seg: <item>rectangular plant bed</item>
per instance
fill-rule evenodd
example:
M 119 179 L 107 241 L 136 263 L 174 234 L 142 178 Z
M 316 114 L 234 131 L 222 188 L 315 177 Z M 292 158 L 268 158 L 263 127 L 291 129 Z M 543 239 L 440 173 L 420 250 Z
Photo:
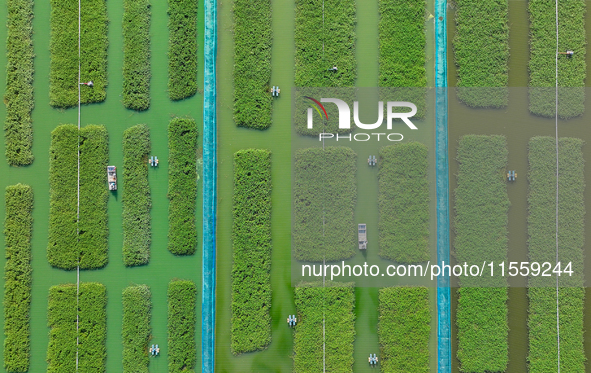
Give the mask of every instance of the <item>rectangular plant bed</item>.
M 508 209 L 510 204 L 507 193 L 505 177 L 507 162 L 507 150 L 506 139 L 502 136 L 485 136 L 469 135 L 461 138 L 459 143 L 457 159 L 459 166 L 457 187 L 455 191 L 455 256 L 458 263 L 466 262 L 470 265 L 485 261 L 499 263 L 507 260 Z M 507 283 L 504 277 L 461 277 L 456 321 L 458 328 L 458 357 L 461 369 L 468 372 L 505 371 L 508 361 L 508 334 Z
M 301 286 L 295 288 L 295 301 L 297 312 L 297 323 L 295 327 L 294 344 L 294 373 L 306 373 L 321 372 L 323 368 L 323 343 L 326 351 L 325 361 L 326 365 L 326 371 L 337 372 L 352 372 L 353 360 L 353 344 L 355 337 L 355 293 L 353 284 L 344 284 L 328 283 L 324 288 L 321 283 L 310 286 Z M 323 318 L 325 327 L 325 334 L 323 339 Z
M 409 142 L 401 144 L 384 147 L 380 150 L 378 166 L 379 170 L 378 178 L 379 186 L 378 202 L 379 210 L 379 238 L 380 256 L 401 263 L 416 263 L 430 259 L 429 236 L 429 186 L 427 178 L 428 162 L 428 150 L 425 145 L 417 142 Z
M 294 212 L 294 237 L 295 253 L 297 260 L 321 262 L 325 259 L 327 262 L 350 258 L 356 254 L 357 248 L 356 240 L 357 232 L 357 226 L 354 221 L 354 210 L 357 196 L 356 175 L 356 154 L 352 149 L 345 147 L 328 147 L 324 149 L 318 148 L 297 149 L 295 159 Z
M 271 263 L 271 153 L 267 150 L 257 149 L 239 150 L 234 156 L 233 240 L 232 297 L 232 352 L 236 354 L 264 349 L 271 342 L 271 281 L 270 277 Z

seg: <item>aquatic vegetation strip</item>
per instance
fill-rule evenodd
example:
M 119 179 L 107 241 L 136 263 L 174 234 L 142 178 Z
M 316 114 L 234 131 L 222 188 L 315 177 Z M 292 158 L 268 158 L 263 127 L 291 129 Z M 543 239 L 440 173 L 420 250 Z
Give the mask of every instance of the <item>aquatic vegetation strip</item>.
M 50 205 L 49 214 L 49 231 L 47 257 L 50 265 L 58 268 L 69 269 L 77 268 L 78 260 L 77 208 L 77 193 L 78 177 L 77 173 L 78 161 L 77 149 L 78 143 L 78 130 L 76 125 L 67 124 L 56 127 L 51 134 L 51 142 L 49 160 Z
M 416 118 L 423 118 L 426 111 L 426 89 L 420 89 L 427 86 L 425 64 L 426 56 L 425 51 L 426 45 L 425 24 L 426 0 L 379 0 L 379 7 L 380 18 L 378 27 L 379 31 L 379 68 L 378 87 L 412 87 L 408 89 L 381 89 L 380 101 L 406 101 L 413 102 L 417 107 Z
M 379 364 L 383 372 L 407 372 L 426 373 L 430 372 L 429 353 L 429 344 L 431 315 L 429 301 L 429 289 L 422 287 L 390 287 L 379 289 L 379 313 L 378 334 L 380 345 Z
M 560 365 L 565 369 L 576 371 L 584 371 L 586 361 L 583 344 L 584 334 L 584 304 L 585 292 L 583 287 L 584 201 L 585 178 L 584 180 L 583 140 L 572 138 L 560 138 L 558 143 L 559 159 L 558 200 L 558 255 L 564 269 L 568 262 L 572 262 L 573 276 L 562 275 L 559 279 L 558 302 L 560 325 Z M 529 208 L 528 221 L 528 254 L 530 261 L 556 263 L 556 156 L 555 139 L 550 137 L 533 137 L 529 143 L 529 183 L 528 204 Z M 551 277 L 530 277 L 528 293 L 529 303 L 528 321 L 529 337 L 529 372 L 538 373 L 556 370 L 558 358 L 557 353 L 556 299 L 557 295 L 555 274 Z
M 509 31 L 508 18 L 508 0 L 457 0 L 455 3 L 457 7 L 455 20 L 456 28 L 456 34 L 453 43 L 454 53 L 458 76 L 457 84 L 458 90 L 458 98 L 467 105 L 471 107 L 492 107 L 499 108 L 508 106 L 508 88 Z
M 239 126 L 260 129 L 267 129 L 271 124 L 272 102 L 273 97 L 270 92 L 271 64 L 271 47 L 273 38 L 271 26 L 271 0 L 236 0 L 234 4 L 233 12 L 234 18 L 234 68 L 233 72 L 234 86 L 234 122 Z
M 236 152 L 234 156 L 233 238 L 232 299 L 232 353 L 237 354 L 264 349 L 271 341 L 271 282 L 270 278 L 271 264 L 271 154 L 268 150 L 258 149 L 249 149 Z
M 6 4 L 8 12 L 7 21 L 7 29 L 6 50 L 7 56 L 6 79 L 6 90 L 4 96 L 4 101 L 6 105 L 6 116 L 4 130 L 6 148 L 5 153 L 7 161 L 12 166 L 30 165 L 33 161 L 32 147 L 33 135 L 31 114 L 34 107 L 33 90 L 34 59 L 32 22 L 33 18 L 33 0 L 8 0 Z
M 586 2 L 579 0 L 560 0 L 558 4 L 558 51 L 564 53 L 568 50 L 575 52 L 572 57 L 562 54 L 558 55 L 558 115 L 562 118 L 571 118 L 584 113 L 586 67 L 586 39 L 585 24 Z M 556 113 L 555 99 L 556 71 L 556 19 L 555 2 L 550 0 L 530 0 L 528 4 L 530 24 L 529 99 L 529 108 L 531 113 L 547 117 L 554 117 Z
M 196 168 L 197 150 L 197 139 L 198 131 L 194 120 L 187 118 L 174 118 L 170 123 L 168 129 L 169 167 L 168 173 L 169 177 L 168 189 L 169 211 L 168 250 L 177 255 L 191 255 L 196 251 L 197 239 L 195 220 L 195 208 L 197 189 L 197 172 Z
M 5 193 L 6 214 L 4 222 L 5 254 L 6 261 L 4 275 L 4 332 L 5 336 L 4 343 L 4 367 L 7 372 L 28 372 L 30 363 L 30 315 L 31 289 L 32 278 L 31 255 L 31 240 L 33 220 L 32 216 L 33 204 L 33 192 L 30 186 L 22 184 L 7 186 Z
M 425 30 L 425 14 L 426 0 L 379 0 L 379 7 L 380 16 L 379 27 L 379 87 L 426 87 L 425 52 L 426 41 Z
M 297 312 L 297 323 L 295 327 L 294 342 L 294 373 L 309 373 L 323 371 L 323 344 L 325 344 L 326 357 L 326 371 L 335 372 L 352 372 L 353 360 L 353 344 L 355 337 L 355 293 L 353 284 L 335 284 L 327 283 L 325 288 L 321 283 L 315 285 L 295 287 L 295 301 Z M 325 327 L 325 338 L 323 338 L 323 318 Z
M 462 137 L 459 142 L 457 160 L 459 164 L 455 194 L 455 256 L 458 263 L 479 263 L 484 259 L 497 263 L 507 260 L 508 241 L 507 237 L 508 211 L 510 203 L 507 194 L 505 178 L 508 151 L 505 136 L 486 136 L 468 135 Z M 508 363 L 508 312 L 506 303 L 508 297 L 506 279 L 501 277 L 461 277 L 456 321 L 458 328 L 458 358 L 463 372 L 505 371 Z
M 196 353 L 195 330 L 196 318 L 195 314 L 196 300 L 196 285 L 191 281 L 179 280 L 169 282 L 167 294 L 168 298 L 168 373 L 193 373 L 196 365 Z
M 462 372 L 505 372 L 508 362 L 508 311 L 507 307 L 508 293 L 507 288 L 499 287 L 488 287 L 484 288 L 472 287 L 461 287 L 458 291 L 458 301 L 456 321 L 458 329 L 458 348 L 457 355 Z
M 428 150 L 426 145 L 416 142 L 407 143 L 383 147 L 380 151 L 378 164 L 379 168 L 378 181 L 379 188 L 378 197 L 379 219 L 379 256 L 401 263 L 415 263 L 430 260 L 429 237 L 429 185 L 427 177 L 428 163 Z
M 197 91 L 197 0 L 168 0 L 169 7 L 168 11 L 169 19 L 168 23 L 169 35 L 168 58 L 169 59 L 168 70 L 168 86 L 169 96 L 171 100 L 179 100 L 193 96 Z
M 80 269 L 93 269 L 100 268 L 106 265 L 108 260 L 108 247 L 107 204 L 109 196 L 109 191 L 107 187 L 107 177 L 106 173 L 108 162 L 108 135 L 104 126 L 94 125 L 87 125 L 80 130 L 80 217 L 78 225 L 79 235 L 78 234 L 79 263 Z
M 50 52 L 51 56 L 50 69 L 50 104 L 55 107 L 67 108 L 78 105 L 78 34 L 78 0 L 51 0 L 51 31 Z M 107 28 L 108 22 L 106 4 L 106 0 L 90 0 L 85 2 L 81 12 L 80 49 L 80 82 L 93 82 L 93 87 L 81 86 L 81 103 L 103 102 L 106 96 L 107 76 Z
M 355 55 L 356 36 L 355 32 L 356 20 L 356 2 L 352 0 L 296 0 L 295 19 L 295 87 L 351 87 L 355 85 L 357 73 L 357 65 Z M 337 70 L 329 70 L 335 66 Z
M 583 140 L 574 138 L 559 138 L 558 145 L 559 154 L 558 207 L 558 220 L 559 258 L 563 263 L 572 262 L 573 276 L 565 276 L 560 278 L 560 286 L 583 286 L 583 257 L 585 208 L 583 195 L 585 186 L 584 171 L 584 161 L 582 152 Z M 529 249 L 528 253 L 530 261 L 545 262 L 556 262 L 556 152 L 555 137 L 534 137 L 530 139 L 528 150 L 529 168 L 528 221 Z M 557 280 L 553 277 L 536 276 L 531 278 L 529 284 L 536 287 L 548 286 L 555 288 Z
M 296 151 L 295 159 L 294 210 L 293 239 L 296 259 L 304 261 L 322 262 L 324 259 L 329 262 L 353 257 L 357 253 L 356 240 L 357 228 L 354 223 L 354 210 L 357 198 L 356 169 L 357 154 L 351 149 L 346 147 L 326 147 L 325 149 L 315 148 L 300 149 Z
M 124 0 L 123 29 L 123 48 L 124 53 L 123 68 L 123 103 L 126 108 L 137 110 L 147 110 L 150 104 L 150 81 L 151 77 L 150 54 L 150 23 L 151 13 L 149 0 Z
M 97 283 L 80 283 L 79 303 L 77 307 L 76 284 L 69 284 L 52 286 L 49 291 L 48 318 L 48 325 L 50 329 L 47 356 L 48 365 L 47 373 L 76 372 L 76 360 L 78 348 L 78 373 L 104 373 L 106 360 L 106 289 L 104 285 Z M 79 318 L 79 332 L 77 332 L 77 308 Z
M 48 260 L 52 266 L 64 269 L 75 269 L 79 264 L 82 269 L 100 268 L 107 264 L 108 254 L 107 202 L 109 195 L 106 186 L 106 168 L 108 160 L 108 137 L 105 126 L 89 125 L 81 129 L 79 133 L 76 125 L 60 125 L 52 133 L 52 140 L 50 150 L 50 210 Z M 78 143 L 80 139 L 80 218 L 77 225 L 78 151 Z
M 123 207 L 122 217 L 123 221 L 123 261 L 126 266 L 142 265 L 149 263 L 151 239 L 151 219 L 150 212 L 152 205 L 148 176 L 148 157 L 151 149 L 150 132 L 148 127 L 142 123 L 124 131 L 123 138 L 123 174 L 124 186 L 122 199 Z
M 149 357 L 146 352 L 148 351 L 148 344 L 151 337 L 151 325 L 150 327 L 152 302 L 151 301 L 151 293 L 149 287 L 145 285 L 136 285 L 127 287 L 123 291 L 123 298 L 122 302 L 123 306 L 122 334 L 123 342 L 123 373 L 148 373 Z

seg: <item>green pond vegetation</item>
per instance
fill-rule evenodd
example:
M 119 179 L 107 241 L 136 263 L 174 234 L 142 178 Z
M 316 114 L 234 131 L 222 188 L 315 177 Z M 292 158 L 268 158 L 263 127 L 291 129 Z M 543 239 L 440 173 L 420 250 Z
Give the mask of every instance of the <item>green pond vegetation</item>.
M 5 336 L 4 343 L 4 367 L 7 372 L 25 372 L 29 371 L 30 351 L 30 311 L 32 276 L 31 257 L 31 240 L 33 219 L 32 215 L 33 205 L 33 192 L 31 186 L 20 184 L 7 186 L 5 193 L 6 214 L 4 222 L 5 252 L 6 260 L 4 278 L 4 332 Z
M 270 277 L 271 263 L 271 154 L 268 150 L 256 149 L 236 151 L 234 160 L 233 235 L 232 300 L 232 337 L 231 348 L 233 353 L 237 354 L 264 349 L 271 341 L 271 281 Z
M 31 114 L 34 107 L 33 90 L 34 59 L 32 22 L 33 18 L 33 0 L 8 0 L 6 4 L 8 10 L 6 52 L 7 56 L 6 77 L 6 90 L 4 96 L 4 101 L 6 105 L 6 116 L 4 130 L 6 147 L 5 152 L 8 164 L 15 166 L 28 165 L 32 163 L 34 158 L 32 152 L 33 131 Z
M 168 185 L 169 217 L 168 250 L 177 255 L 191 255 L 196 251 L 197 237 L 195 219 L 195 206 L 197 194 L 197 141 L 198 131 L 195 121 L 189 118 L 175 118 L 170 121 L 168 129 L 169 165 L 168 173 L 169 179 Z
M 149 357 L 147 353 L 148 349 L 148 344 L 151 337 L 151 311 L 152 305 L 150 288 L 145 285 L 136 285 L 127 287 L 123 291 L 123 296 L 122 300 L 123 308 L 122 334 L 123 342 L 123 373 L 148 373 Z
M 55 267 L 70 269 L 77 267 L 78 258 L 77 253 L 78 240 L 76 215 L 77 211 L 77 176 L 78 158 L 77 154 L 78 138 L 78 130 L 76 125 L 62 125 L 55 128 L 51 134 L 51 142 L 49 160 L 50 210 L 48 246 L 47 254 L 49 263 Z
M 195 330 L 196 318 L 195 314 L 197 286 L 191 281 L 185 280 L 174 280 L 169 283 L 167 296 L 168 298 L 168 373 L 194 373 L 196 362 L 196 353 Z
M 325 346 L 326 371 L 335 372 L 352 372 L 353 361 L 353 343 L 355 339 L 355 289 L 353 283 L 343 284 L 327 282 L 326 287 L 322 287 L 322 283 L 302 285 L 295 288 L 295 303 L 297 311 L 297 322 L 294 335 L 294 373 L 313 373 L 323 371 L 323 341 Z M 323 339 L 323 318 L 325 327 L 325 334 Z
M 150 104 L 150 82 L 151 76 L 150 53 L 150 26 L 151 8 L 149 0 L 125 0 L 124 4 L 123 25 L 122 23 L 123 33 L 124 54 L 123 67 L 123 103 L 126 108 L 137 110 L 147 110 Z
M 356 32 L 356 0 L 326 0 L 322 2 L 315 0 L 296 0 L 295 19 L 295 87 L 354 87 L 357 75 L 357 64 L 355 56 Z M 337 66 L 337 71 L 329 71 L 333 66 Z
M 76 106 L 78 102 L 78 66 L 80 62 L 80 82 L 93 81 L 94 87 L 81 86 L 81 103 L 92 103 L 104 101 L 106 96 L 107 76 L 107 29 L 108 24 L 106 2 L 105 0 L 86 0 L 82 8 L 81 17 L 80 61 L 78 58 L 78 0 L 51 0 L 51 31 L 50 52 L 51 56 L 50 69 L 50 104 L 55 107 L 66 108 Z
M 426 0 L 379 0 L 379 10 L 380 14 L 379 31 L 379 87 L 426 87 L 425 52 L 426 39 L 425 32 L 425 14 Z
M 429 352 L 429 340 L 431 329 L 431 314 L 429 302 L 429 289 L 422 287 L 390 287 L 379 289 L 379 314 L 378 333 L 380 344 L 380 367 L 382 372 L 402 372 L 430 373 Z
M 584 175 L 584 163 L 582 149 L 583 141 L 575 138 L 560 138 L 558 145 L 559 152 L 558 207 L 558 249 L 559 257 L 563 270 L 568 262 L 572 262 L 573 276 L 563 274 L 559 279 L 558 303 L 560 322 L 560 355 L 561 365 L 573 371 L 584 371 L 586 361 L 583 344 L 584 334 L 584 303 L 583 272 L 584 218 L 585 214 L 584 199 L 585 180 Z M 552 262 L 552 270 L 556 261 L 556 150 L 555 139 L 551 137 L 534 137 L 529 141 L 528 246 L 528 255 L 531 262 Z M 528 321 L 529 335 L 529 351 L 528 360 L 531 373 L 547 372 L 556 369 L 557 353 L 556 302 L 557 293 L 555 276 L 552 272 L 552 277 L 530 277 L 528 293 L 529 303 Z
M 417 110 L 415 117 L 423 118 L 426 110 L 426 90 L 422 88 L 427 86 L 425 63 L 426 59 L 426 37 L 425 32 L 426 0 L 379 0 L 378 4 L 380 16 L 378 28 L 379 32 L 379 69 L 378 86 L 387 88 L 398 87 L 410 87 L 410 89 L 392 89 L 382 90 L 380 100 L 409 101 L 416 104 Z
M 81 269 L 90 269 L 104 267 L 108 260 L 108 247 L 107 204 L 109 196 L 106 173 L 108 162 L 108 135 L 104 126 L 88 125 L 80 129 L 80 145 L 79 149 L 80 159 L 80 218 L 78 224 L 79 231 L 78 254 Z
M 168 0 L 169 7 L 168 12 L 169 18 L 168 25 L 169 35 L 168 58 L 168 86 L 169 96 L 171 100 L 181 100 L 193 96 L 197 91 L 197 0 Z
M 126 266 L 142 265 L 149 263 L 151 239 L 151 219 L 150 212 L 152 204 L 148 179 L 148 157 L 151 149 L 150 132 L 148 127 L 142 123 L 124 131 L 123 138 L 123 178 L 125 185 L 122 198 L 123 206 L 123 260 Z
M 508 75 L 509 45 L 508 0 L 457 0 L 455 4 L 457 8 L 455 14 L 456 33 L 453 42 L 453 46 L 458 78 L 457 83 L 458 91 L 458 97 L 462 102 L 471 107 L 489 107 L 500 108 L 508 106 Z
M 357 76 L 356 45 L 356 0 L 326 0 L 322 2 L 315 0 L 295 0 L 295 43 L 295 86 L 300 88 L 317 87 L 354 87 Z M 303 135 L 316 135 L 324 131 L 329 132 L 348 133 L 352 130 L 338 128 L 338 111 L 336 105 L 326 105 L 327 114 L 330 119 L 323 126 L 318 123 L 325 119 L 316 118 L 316 128 L 308 129 L 306 125 L 306 112 L 296 112 L 296 132 Z M 315 97 L 318 101 L 322 97 L 338 97 L 346 101 L 353 101 L 354 97 L 352 91 L 322 88 L 321 90 L 297 90 L 295 101 L 300 102 L 307 96 Z
M 583 114 L 585 101 L 586 55 L 586 40 L 585 23 L 586 1 L 576 0 L 565 0 L 558 2 L 558 38 L 559 52 L 574 51 L 572 58 L 562 53 L 558 55 L 558 115 L 562 118 L 572 118 Z M 529 94 L 529 108 L 531 113 L 546 117 L 554 117 L 556 113 L 556 94 L 555 90 L 556 80 L 556 15 L 555 2 L 550 0 L 530 0 L 528 3 L 530 27 Z
M 480 263 L 483 259 L 497 263 L 507 260 L 508 241 L 507 233 L 509 202 L 505 178 L 508 151 L 505 137 L 497 135 L 491 136 L 468 135 L 462 137 L 459 142 L 457 158 L 459 165 L 455 195 L 455 256 L 458 263 Z M 461 277 L 456 322 L 458 329 L 458 357 L 462 371 L 471 372 L 504 372 L 508 363 L 508 334 L 507 283 L 504 277 L 495 277 Z
M 74 269 L 79 265 L 81 269 L 92 269 L 105 267 L 108 259 L 107 203 L 109 195 L 106 180 L 106 169 L 108 161 L 108 137 L 105 126 L 89 125 L 78 131 L 76 125 L 60 125 L 53 131 L 50 152 L 50 221 L 49 226 L 48 261 L 52 266 L 64 269 Z M 77 223 L 77 212 L 78 142 L 80 146 L 80 218 Z
M 328 262 L 347 259 L 353 257 L 357 252 L 357 227 L 354 223 L 354 212 L 357 196 L 356 171 L 357 154 L 349 147 L 326 147 L 325 149 L 319 148 L 298 149 L 295 153 L 294 210 L 293 239 L 296 259 L 303 261 L 320 262 L 324 261 Z
M 104 285 L 97 283 L 90 283 L 80 282 L 79 303 L 77 307 L 77 291 L 76 284 L 69 284 L 52 286 L 49 291 L 48 315 L 49 337 L 49 343 L 47 351 L 47 360 L 48 364 L 47 373 L 75 372 L 77 351 L 78 349 L 78 373 L 104 373 L 106 360 L 106 289 Z M 77 315 L 79 319 L 79 332 L 77 332 Z
M 273 97 L 270 92 L 271 64 L 271 47 L 273 39 L 271 24 L 271 0 L 235 0 L 233 9 L 234 19 L 234 68 L 233 72 L 234 90 L 234 120 L 237 125 L 251 128 L 262 129 L 268 128 L 271 124 L 272 101 Z
M 429 260 L 430 256 L 429 239 L 429 185 L 427 177 L 428 165 L 428 147 L 415 141 L 384 147 L 380 150 L 378 182 L 379 186 L 378 200 L 379 216 L 379 256 L 401 263 L 415 263 Z

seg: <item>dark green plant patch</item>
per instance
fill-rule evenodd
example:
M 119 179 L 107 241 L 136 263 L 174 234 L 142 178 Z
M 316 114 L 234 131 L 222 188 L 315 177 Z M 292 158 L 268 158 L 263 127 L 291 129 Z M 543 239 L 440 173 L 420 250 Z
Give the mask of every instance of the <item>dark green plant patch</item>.
M 271 124 L 272 101 L 273 97 L 270 92 L 271 64 L 271 46 L 273 38 L 271 26 L 271 0 L 236 0 L 234 4 L 233 12 L 234 16 L 234 68 L 233 72 L 234 86 L 234 120 L 237 125 L 251 128 L 262 129 L 268 128 Z
M 169 180 L 168 184 L 169 216 L 168 250 L 177 255 L 191 255 L 196 251 L 197 237 L 195 221 L 195 208 L 197 188 L 197 140 L 198 132 L 194 119 L 174 118 L 170 123 L 168 129 L 169 161 L 169 168 L 168 172 Z
M 422 287 L 391 287 L 379 289 L 379 313 L 378 334 L 380 345 L 379 363 L 382 372 L 407 372 L 430 373 L 429 352 L 429 344 L 431 316 L 429 301 L 429 289 Z
M 506 139 L 502 136 L 487 136 L 467 135 L 460 139 L 457 158 L 459 165 L 455 195 L 455 229 L 456 235 L 454 243 L 455 255 L 458 263 L 480 263 L 483 259 L 497 263 L 507 261 L 508 210 L 510 203 L 508 198 L 505 178 L 507 163 L 507 150 Z M 456 320 L 458 328 L 458 357 L 462 371 L 470 372 L 505 371 L 508 363 L 508 336 L 507 283 L 505 278 L 497 277 L 461 277 Z
M 572 118 L 584 113 L 586 68 L 586 40 L 585 23 L 586 1 L 578 0 L 558 1 L 558 42 L 559 52 L 573 51 L 574 55 L 570 57 L 563 54 L 558 55 L 558 115 L 562 118 Z M 549 0 L 529 0 L 528 4 L 530 25 L 529 96 L 529 108 L 531 113 L 546 117 L 555 117 L 556 111 L 556 2 Z
M 456 0 L 456 34 L 453 41 L 454 53 L 458 76 L 457 86 L 459 99 L 470 107 L 493 107 L 497 108 L 506 107 L 508 103 L 508 88 L 509 31 L 508 16 L 508 0 L 488 0 L 484 1 L 472 0 Z
M 66 269 L 76 268 L 78 262 L 77 205 L 77 174 L 78 160 L 77 156 L 78 136 L 78 128 L 74 125 L 61 125 L 52 131 L 49 160 L 50 198 L 48 250 L 47 254 L 48 260 L 51 266 Z
M 356 36 L 355 32 L 356 22 L 356 2 L 352 0 L 296 0 L 295 19 L 295 87 L 354 87 L 357 75 L 357 65 L 355 55 Z M 329 71 L 333 66 L 337 66 L 337 71 Z
M 126 108 L 137 110 L 147 110 L 150 104 L 150 82 L 151 76 L 150 53 L 150 36 L 149 32 L 150 28 L 151 6 L 149 0 L 124 0 L 123 29 L 124 56 L 123 67 L 123 103 Z
M 152 204 L 148 179 L 148 157 L 151 149 L 150 132 L 146 125 L 140 124 L 127 129 L 123 135 L 123 174 L 124 186 L 122 199 L 123 205 L 123 261 L 126 266 L 131 266 L 148 264 L 150 256 L 151 234 L 151 219 L 150 212 Z
M 6 105 L 6 117 L 4 129 L 6 147 L 5 152 L 8 163 L 12 166 L 30 165 L 33 161 L 32 147 L 33 135 L 31 114 L 34 107 L 33 90 L 34 59 L 32 22 L 33 18 L 33 0 L 8 0 L 6 4 L 8 9 L 7 26 L 8 31 L 6 49 L 7 58 L 6 77 L 6 90 L 4 96 L 4 101 Z
M 169 35 L 168 58 L 169 62 L 168 67 L 168 86 L 169 96 L 171 100 L 179 100 L 193 96 L 197 91 L 197 0 L 169 0 L 168 5 L 169 5 L 168 12 L 169 17 L 168 24 Z
M 573 272 L 572 276 L 563 274 L 559 279 L 558 303 L 560 324 L 560 356 L 561 366 L 573 371 L 584 371 L 586 361 L 583 342 L 584 336 L 584 300 L 585 296 L 584 281 L 584 221 L 585 217 L 584 194 L 585 185 L 584 164 L 582 149 L 583 141 L 575 138 L 560 138 L 558 142 L 559 155 L 558 206 L 558 254 L 563 270 L 569 261 Z M 529 261 L 556 263 L 556 145 L 554 137 L 534 137 L 529 141 L 528 248 Z M 528 293 L 529 303 L 528 321 L 529 339 L 529 350 L 528 359 L 530 372 L 535 373 L 547 372 L 556 369 L 557 353 L 556 303 L 557 297 L 556 278 L 552 272 L 552 277 L 530 277 Z
M 31 256 L 31 248 L 33 197 L 33 192 L 30 186 L 22 184 L 8 186 L 5 192 L 6 214 L 4 222 L 5 252 L 6 261 L 4 276 L 4 367 L 7 372 L 28 372 L 30 359 L 30 310 L 32 277 Z
M 60 125 L 52 133 L 52 140 L 50 150 L 50 210 L 48 260 L 52 266 L 64 269 L 75 269 L 79 264 L 81 269 L 93 269 L 105 266 L 108 259 L 108 242 L 107 209 L 108 193 L 106 169 L 108 160 L 108 136 L 104 126 L 88 125 L 79 131 L 75 125 Z M 78 143 L 80 143 L 80 218 L 77 222 L 78 184 Z
M 430 258 L 429 237 L 429 186 L 427 178 L 428 162 L 428 150 L 425 145 L 417 142 L 409 142 L 385 147 L 380 150 L 378 165 L 379 169 L 378 179 L 379 187 L 378 201 L 379 211 L 379 238 L 380 256 L 400 263 L 413 263 L 426 261 Z
M 352 149 L 345 147 L 328 147 L 324 149 L 318 148 L 297 149 L 295 158 L 294 209 L 293 237 L 296 258 L 303 261 L 322 262 L 325 258 L 327 262 L 346 259 L 355 255 L 358 250 L 357 241 L 357 226 L 354 221 L 354 210 L 357 197 L 356 170 L 356 163 L 357 155 Z
M 196 299 L 196 289 L 195 285 L 192 281 L 178 280 L 170 282 L 168 286 L 168 373 L 194 373 L 196 362 L 196 354 L 195 329 L 196 319 L 195 315 Z
M 85 373 L 104 373 L 106 361 L 106 289 L 104 285 L 97 283 L 84 283 L 80 283 L 79 302 L 77 307 L 77 291 L 76 284 L 57 285 L 50 288 L 48 309 L 49 343 L 47 353 L 48 373 L 76 372 L 76 353 L 78 349 L 78 372 Z M 79 327 L 77 332 L 77 308 L 79 309 L 78 315 Z
M 107 28 L 108 22 L 106 4 L 105 0 L 87 0 L 82 7 L 80 25 L 80 62 L 78 57 L 79 53 L 78 46 L 78 21 L 79 17 L 78 0 L 51 0 L 51 15 L 50 19 L 51 29 L 50 52 L 51 56 L 50 69 L 50 104 L 55 107 L 66 108 L 76 106 L 78 102 L 78 93 L 79 83 L 78 76 L 80 63 L 80 82 L 93 82 L 93 87 L 81 86 L 81 103 L 87 103 L 103 102 L 106 96 L 107 76 Z
M 267 150 L 257 149 L 239 150 L 234 156 L 233 241 L 232 296 L 232 352 L 236 354 L 264 349 L 271 341 L 271 281 L 270 277 L 271 263 L 271 153 Z
M 355 293 L 353 284 L 338 284 L 329 282 L 325 288 L 321 283 L 310 286 L 304 285 L 295 288 L 295 301 L 297 312 L 297 322 L 294 335 L 294 373 L 323 372 L 323 342 L 325 343 L 326 359 L 326 372 L 353 372 L 353 343 L 355 339 Z M 325 334 L 323 339 L 323 317 L 325 328 Z
M 151 337 L 151 325 L 150 327 L 152 302 L 151 301 L 151 293 L 149 287 L 145 285 L 136 285 L 125 288 L 123 292 L 123 316 L 122 327 L 123 349 L 123 373 L 148 373 L 149 358 L 148 353 L 148 344 Z

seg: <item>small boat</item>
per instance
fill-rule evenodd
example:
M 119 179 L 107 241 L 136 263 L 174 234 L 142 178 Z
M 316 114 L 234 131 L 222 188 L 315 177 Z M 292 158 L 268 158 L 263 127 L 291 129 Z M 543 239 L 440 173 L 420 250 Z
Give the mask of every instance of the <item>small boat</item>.
M 107 172 L 109 189 L 110 191 L 114 191 L 117 190 L 117 182 L 116 167 L 114 166 L 108 166 L 107 168 Z

